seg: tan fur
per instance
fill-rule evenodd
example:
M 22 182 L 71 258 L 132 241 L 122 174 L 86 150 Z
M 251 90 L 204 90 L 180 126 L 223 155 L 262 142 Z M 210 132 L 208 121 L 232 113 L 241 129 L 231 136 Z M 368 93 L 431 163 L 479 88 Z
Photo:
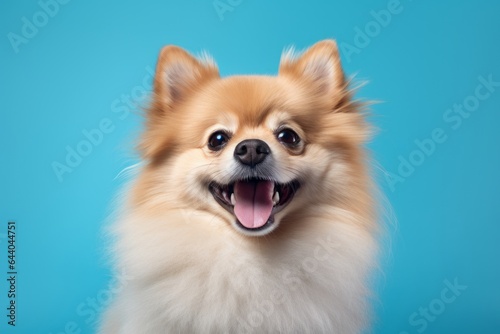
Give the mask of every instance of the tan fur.
M 326 40 L 316 44 L 301 55 L 285 54 L 282 58 L 278 76 L 240 76 L 220 78 L 215 64 L 210 60 L 197 60 L 179 47 L 168 46 L 160 53 L 155 80 L 154 100 L 147 116 L 146 128 L 138 147 L 146 163 L 131 189 L 115 227 L 117 242 L 115 254 L 118 268 L 133 277 L 108 313 L 101 333 L 359 333 L 369 324 L 368 281 L 370 270 L 374 265 L 376 249 L 374 234 L 377 230 L 371 180 L 366 167 L 367 159 L 362 146 L 371 133 L 358 104 L 353 100 L 342 70 L 335 42 Z M 244 236 L 233 227 L 234 217 L 217 203 L 207 189 L 211 180 L 223 183 L 229 180 L 234 160 L 232 152 L 241 140 L 259 138 L 270 146 L 280 183 L 299 177 L 301 186 L 291 203 L 275 216 L 277 228 L 264 236 Z M 303 139 L 295 149 L 286 148 L 276 140 L 275 129 L 285 123 Z M 213 152 L 207 148 L 208 137 L 214 131 L 222 128 L 233 135 L 223 151 Z M 316 250 L 328 239 L 335 249 L 326 257 L 316 256 Z M 271 294 L 283 290 L 286 297 L 283 303 L 270 302 Z M 316 270 L 310 272 L 303 268 L 310 257 L 317 262 Z M 252 322 L 248 315 L 259 311 L 263 318 Z

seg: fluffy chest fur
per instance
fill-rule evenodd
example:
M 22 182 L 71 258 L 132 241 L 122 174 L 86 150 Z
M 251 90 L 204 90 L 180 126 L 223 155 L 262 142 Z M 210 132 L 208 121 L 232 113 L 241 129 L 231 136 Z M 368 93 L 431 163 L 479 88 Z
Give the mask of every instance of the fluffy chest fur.
M 308 228 L 294 229 L 286 239 L 249 240 L 223 230 L 214 232 L 213 226 L 220 223 L 212 216 L 197 212 L 173 211 L 166 217 L 130 217 L 121 222 L 123 266 L 129 280 L 125 284 L 123 293 L 111 309 L 108 322 L 102 333 L 351 333 L 359 333 L 368 323 L 366 278 L 373 260 L 375 250 L 373 238 L 350 221 L 357 219 L 351 213 L 332 208 L 321 216 L 311 217 L 306 221 L 290 221 L 290 223 L 307 225 Z M 194 230 L 191 224 L 209 227 Z

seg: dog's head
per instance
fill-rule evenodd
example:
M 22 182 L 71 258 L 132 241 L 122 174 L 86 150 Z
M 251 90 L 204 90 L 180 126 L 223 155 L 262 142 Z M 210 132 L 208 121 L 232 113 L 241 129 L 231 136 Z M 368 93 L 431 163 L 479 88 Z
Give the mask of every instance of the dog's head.
M 147 164 L 135 196 L 135 202 L 160 210 L 176 208 L 208 212 L 244 234 L 258 236 L 270 233 L 281 223 L 286 224 L 291 213 L 313 215 L 325 205 L 335 205 L 363 196 L 358 187 L 364 182 L 361 145 L 368 135 L 368 129 L 356 102 L 352 101 L 340 63 L 338 51 L 334 41 L 326 40 L 316 44 L 300 55 L 287 52 L 282 56 L 278 76 L 237 76 L 221 78 L 214 62 L 207 57 L 198 60 L 179 47 L 167 46 L 160 53 L 154 85 L 154 99 L 147 116 L 147 124 L 139 148 Z

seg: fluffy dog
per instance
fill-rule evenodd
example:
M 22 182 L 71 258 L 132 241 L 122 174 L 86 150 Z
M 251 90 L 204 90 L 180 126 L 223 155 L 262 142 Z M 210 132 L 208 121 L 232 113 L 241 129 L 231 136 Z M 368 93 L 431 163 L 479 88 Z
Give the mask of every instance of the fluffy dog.
M 197 59 L 177 46 L 167 46 L 160 53 L 154 81 L 154 96 L 146 117 L 145 129 L 138 146 L 145 164 L 128 192 L 114 228 L 116 267 L 131 276 L 106 314 L 101 329 L 104 334 L 171 333 L 359 333 L 369 326 L 370 274 L 376 262 L 377 245 L 375 238 L 377 228 L 372 184 L 363 145 L 371 133 L 360 104 L 354 100 L 342 70 L 336 42 L 325 39 L 300 54 L 288 50 L 282 55 L 278 76 L 234 76 L 221 78 L 215 63 L 207 56 Z

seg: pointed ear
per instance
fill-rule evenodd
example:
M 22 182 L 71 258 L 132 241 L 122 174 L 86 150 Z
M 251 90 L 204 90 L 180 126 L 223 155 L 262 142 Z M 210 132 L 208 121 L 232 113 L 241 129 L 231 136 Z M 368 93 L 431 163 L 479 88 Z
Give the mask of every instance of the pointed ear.
M 279 75 L 291 76 L 300 80 L 304 80 L 315 87 L 315 91 L 319 94 L 334 97 L 343 91 L 345 87 L 345 80 L 341 65 L 340 58 L 336 42 L 333 40 L 324 40 L 315 44 L 300 55 L 295 55 L 293 49 L 283 53 L 280 64 Z
M 176 46 L 166 46 L 161 50 L 158 61 L 154 81 L 154 94 L 152 102 L 147 111 L 146 120 L 146 127 L 138 146 L 139 150 L 145 158 L 152 159 L 171 149 L 175 132 L 175 126 L 172 126 L 168 131 L 164 131 L 169 128 L 164 124 L 175 124 L 175 107 L 201 86 L 211 80 L 219 78 L 219 73 L 216 64 L 206 55 L 201 59 L 195 58 L 183 49 Z
M 207 56 L 200 60 L 195 58 L 183 49 L 176 46 L 166 46 L 161 50 L 156 70 L 154 82 L 154 91 L 157 98 L 164 108 L 170 108 L 178 102 L 184 99 L 197 88 L 207 81 L 219 77 L 218 69 L 215 63 Z

